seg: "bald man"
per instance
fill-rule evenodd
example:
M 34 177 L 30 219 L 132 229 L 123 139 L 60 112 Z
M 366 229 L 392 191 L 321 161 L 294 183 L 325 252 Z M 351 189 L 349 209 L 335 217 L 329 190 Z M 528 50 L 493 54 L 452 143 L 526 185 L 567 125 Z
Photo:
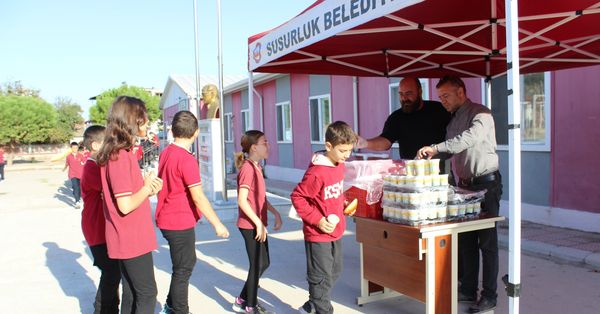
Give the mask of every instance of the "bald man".
M 402 159 L 414 159 L 418 151 L 421 147 L 441 142 L 445 139 L 446 131 L 446 127 L 450 120 L 450 115 L 438 101 L 424 101 L 422 98 L 422 88 L 419 79 L 412 77 L 405 77 L 399 83 L 399 92 L 401 108 L 395 111 L 387 118 L 382 132 L 380 136 L 367 140 L 360 137 L 356 148 L 365 148 L 370 150 L 381 151 L 389 150 L 394 142 L 399 143 L 399 154 Z

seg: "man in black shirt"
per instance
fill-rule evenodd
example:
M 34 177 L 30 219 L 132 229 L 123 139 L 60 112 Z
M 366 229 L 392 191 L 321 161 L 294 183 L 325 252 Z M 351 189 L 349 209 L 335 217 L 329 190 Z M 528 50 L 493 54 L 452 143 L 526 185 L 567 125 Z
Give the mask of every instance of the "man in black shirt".
M 421 147 L 444 141 L 446 133 L 446 127 L 450 120 L 450 113 L 444 109 L 440 102 L 434 101 L 424 101 L 422 98 L 422 88 L 418 79 L 413 77 L 404 77 L 399 84 L 399 92 L 401 108 L 395 111 L 387 118 L 382 132 L 380 136 L 367 140 L 360 137 L 356 148 L 364 148 L 376 151 L 382 151 L 389 150 L 394 142 L 398 142 L 399 146 L 399 154 L 402 159 L 414 159 L 418 151 Z

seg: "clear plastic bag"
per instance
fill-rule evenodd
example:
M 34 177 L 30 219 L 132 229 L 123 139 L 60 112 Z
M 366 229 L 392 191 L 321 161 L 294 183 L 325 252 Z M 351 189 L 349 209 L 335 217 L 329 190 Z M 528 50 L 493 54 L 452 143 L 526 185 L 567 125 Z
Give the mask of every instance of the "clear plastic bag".
M 384 186 L 383 176 L 390 173 L 402 173 L 404 170 L 404 163 L 400 161 L 396 161 L 389 159 L 384 159 L 380 160 L 368 160 L 364 161 L 360 160 L 346 162 L 345 165 L 344 192 L 351 187 L 355 187 L 367 191 L 366 200 L 367 205 L 372 205 L 380 201 L 383 193 L 383 184 Z

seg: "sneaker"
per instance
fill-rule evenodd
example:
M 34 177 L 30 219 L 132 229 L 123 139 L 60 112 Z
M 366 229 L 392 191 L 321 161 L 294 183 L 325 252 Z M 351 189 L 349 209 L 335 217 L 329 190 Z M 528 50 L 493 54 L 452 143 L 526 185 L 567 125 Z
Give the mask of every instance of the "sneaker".
M 234 302 L 232 305 L 232 310 L 237 313 L 246 313 L 245 308 L 245 300 L 239 297 L 236 297 Z
M 309 301 L 306 301 L 299 309 L 298 307 L 298 312 L 304 314 L 315 314 L 316 312 Z
M 173 313 L 172 308 L 165 303 L 162 309 L 159 313 L 160 314 L 169 314 Z
M 479 313 L 486 312 L 495 308 L 496 306 L 496 301 L 483 297 L 481 297 L 478 302 L 470 307 L 468 311 L 470 313 Z
M 74 203 L 74 207 L 77 208 L 81 208 L 81 201 L 77 201 Z

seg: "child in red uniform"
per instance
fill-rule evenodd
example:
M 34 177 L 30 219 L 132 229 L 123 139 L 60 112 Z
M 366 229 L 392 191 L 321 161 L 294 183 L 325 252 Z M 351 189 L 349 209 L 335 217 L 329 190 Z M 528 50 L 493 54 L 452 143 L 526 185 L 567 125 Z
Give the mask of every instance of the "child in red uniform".
M 71 153 L 66 157 L 65 164 L 63 171 L 69 168 L 68 175 L 70 181 L 71 181 L 74 198 L 75 200 L 74 207 L 79 208 L 81 205 L 80 200 L 81 196 L 80 185 L 80 181 L 83 168 L 83 164 L 86 162 L 83 156 L 79 151 L 79 144 L 76 142 L 71 142 Z
M 157 290 L 153 268 L 152 251 L 157 248 L 157 244 L 151 216 L 151 209 L 148 197 L 158 192 L 162 187 L 162 180 L 151 171 L 144 179 L 132 149 L 137 136 L 145 136 L 148 126 L 147 112 L 144 102 L 136 98 L 120 95 L 113 103 L 108 114 L 106 133 L 103 145 L 98 153 L 97 161 L 101 168 L 102 191 L 105 203 L 106 240 L 109 258 L 118 259 L 123 278 L 123 285 L 128 285 L 132 292 L 133 300 L 131 312 L 140 314 L 153 313 L 156 302 Z
M 81 180 L 81 190 L 84 203 L 82 214 L 82 229 L 83 233 L 94 259 L 94 265 L 100 269 L 101 273 L 100 281 L 97 292 L 94 305 L 95 313 L 119 313 L 119 284 L 121 280 L 121 275 L 119 265 L 117 260 L 108 257 L 105 234 L 105 222 L 103 209 L 102 188 L 100 173 L 100 169 L 96 162 L 96 156 L 102 144 L 104 138 L 105 126 L 94 125 L 87 128 L 84 133 L 84 146 L 89 149 L 90 155 L 84 165 Z M 123 290 L 123 304 L 131 304 L 131 292 L 128 290 Z
M 279 212 L 268 202 L 263 174 L 258 163 L 269 156 L 268 143 L 263 133 L 256 130 L 250 130 L 243 135 L 241 140 L 242 152 L 236 160 L 236 165 L 239 169 L 237 180 L 238 188 L 238 199 L 239 215 L 237 225 L 244 239 L 249 261 L 249 269 L 246 282 L 240 294 L 232 305 L 234 311 L 240 313 L 268 313 L 257 301 L 257 294 L 259 279 L 270 263 L 267 235 L 267 210 L 272 212 L 275 217 L 275 223 L 274 230 L 280 230 L 282 222 Z
M 163 188 L 158 195 L 158 203 L 155 214 L 157 224 L 168 243 L 173 267 L 169 292 L 162 313 L 168 314 L 173 313 L 177 314 L 189 312 L 188 297 L 188 290 L 189 280 L 196 262 L 195 225 L 202 215 L 213 225 L 217 236 L 224 238 L 229 237 L 229 232 L 219 219 L 202 190 L 201 180 L 199 172 L 198 162 L 189 150 L 199 133 L 197 119 L 190 111 L 180 111 L 173 117 L 172 128 L 175 139 L 173 144 L 168 145 L 161 154 L 159 160 L 159 175 L 163 180 Z
M 328 126 L 325 136 L 326 153 L 316 152 L 302 180 L 292 192 L 291 199 L 293 205 L 303 222 L 303 228 L 307 265 L 307 279 L 309 287 L 309 300 L 298 310 L 302 313 L 334 313 L 330 298 L 331 290 L 342 270 L 342 238 L 346 225 L 345 217 L 343 213 L 345 200 L 343 195 L 344 161 L 349 157 L 357 136 L 345 122 L 337 121 Z

